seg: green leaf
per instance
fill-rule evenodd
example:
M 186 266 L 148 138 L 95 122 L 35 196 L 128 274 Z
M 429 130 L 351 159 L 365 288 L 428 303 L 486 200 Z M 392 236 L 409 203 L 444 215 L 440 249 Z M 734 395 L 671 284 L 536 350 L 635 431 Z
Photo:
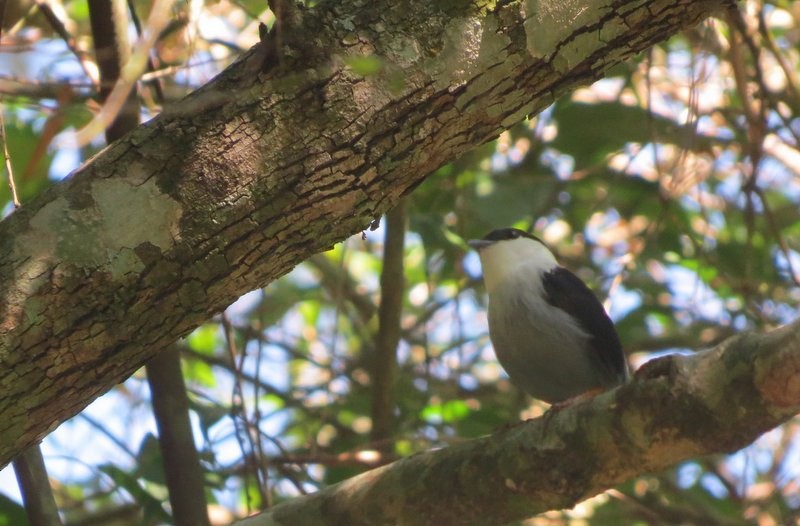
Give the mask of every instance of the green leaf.
M 29 523 L 26 512 L 23 506 L 1 493 L 0 494 L 0 526 L 24 526 Z
M 555 105 L 552 118 L 558 123 L 558 135 L 549 145 L 570 156 L 575 160 L 575 169 L 582 169 L 588 166 L 603 164 L 607 156 L 623 149 L 626 144 L 633 143 L 645 144 L 654 142 L 674 144 L 696 151 L 709 151 L 712 144 L 721 140 L 699 134 L 691 128 L 687 128 L 670 119 L 648 112 L 644 107 L 625 104 L 618 101 L 604 102 L 588 104 L 564 99 Z
M 212 387 L 216 386 L 217 382 L 212 366 L 200 360 L 190 358 L 181 360 L 183 375 L 187 381 L 204 387 Z
M 421 413 L 423 420 L 433 423 L 454 423 L 467 417 L 472 410 L 464 400 L 450 400 L 443 403 L 436 403 L 426 406 Z
M 197 328 L 186 337 L 187 344 L 196 352 L 209 356 L 213 356 L 216 350 L 221 344 L 220 326 L 216 324 L 205 324 Z

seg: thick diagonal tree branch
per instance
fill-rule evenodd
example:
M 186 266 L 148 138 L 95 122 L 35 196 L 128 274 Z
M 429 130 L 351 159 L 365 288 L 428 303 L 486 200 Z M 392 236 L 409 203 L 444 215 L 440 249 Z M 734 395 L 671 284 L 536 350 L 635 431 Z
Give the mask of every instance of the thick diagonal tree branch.
M 800 320 L 767 334 L 748 333 L 731 338 L 714 349 L 691 356 L 670 356 L 647 364 L 628 385 L 549 415 L 513 426 L 488 437 L 407 458 L 373 470 L 309 496 L 286 502 L 263 514 L 237 523 L 241 526 L 306 524 L 316 526 L 393 524 L 398 525 L 498 525 L 553 509 L 569 508 L 584 499 L 638 475 L 665 469 L 683 460 L 717 452 L 734 452 L 800 411 Z
M 73 175 L 0 223 L 0 414 L 0 466 L 177 339 L 246 292 L 283 275 L 302 260 L 365 228 L 435 169 L 552 102 L 562 92 L 600 77 L 612 66 L 681 29 L 699 23 L 725 0 L 592 1 L 421 2 L 387 0 L 372 2 L 321 2 L 312 10 L 297 10 L 281 27 L 205 87 L 101 152 Z M 375 57 L 381 66 L 379 73 L 363 77 L 353 59 Z

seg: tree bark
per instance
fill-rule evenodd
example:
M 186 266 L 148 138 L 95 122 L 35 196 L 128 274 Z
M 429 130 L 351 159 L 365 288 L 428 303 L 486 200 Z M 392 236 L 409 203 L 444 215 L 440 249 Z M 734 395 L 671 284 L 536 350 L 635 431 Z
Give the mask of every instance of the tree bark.
M 628 384 L 597 397 L 499 431 L 491 436 L 409 457 L 352 478 L 314 494 L 283 503 L 262 514 L 238 522 L 239 526 L 304 524 L 309 526 L 364 525 L 498 525 L 554 509 L 564 509 L 637 475 L 662 470 L 681 461 L 716 452 L 734 452 L 800 411 L 800 320 L 767 334 L 748 333 L 730 338 L 714 349 L 690 356 L 671 355 L 646 364 Z
M 599 78 L 610 67 L 681 29 L 695 24 L 726 3 L 722 0 L 676 0 L 589 2 L 506 1 L 486 4 L 478 2 L 323 2 L 310 11 L 299 8 L 283 14 L 278 34 L 265 35 L 264 40 L 207 85 L 98 154 L 64 182 L 53 187 L 0 223 L 0 415 L 0 466 L 31 445 L 163 349 L 246 292 L 278 278 L 302 260 L 367 227 L 435 169 L 545 106 L 566 90 Z M 376 74 L 360 75 L 356 59 L 375 56 L 381 68 Z

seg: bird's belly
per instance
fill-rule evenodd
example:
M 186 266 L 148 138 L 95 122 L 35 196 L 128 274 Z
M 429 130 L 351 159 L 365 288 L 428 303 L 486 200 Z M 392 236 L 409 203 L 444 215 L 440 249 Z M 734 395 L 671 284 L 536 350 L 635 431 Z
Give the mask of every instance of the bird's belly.
M 523 288 L 516 294 L 509 295 L 511 301 L 493 302 L 490 296 L 489 315 L 490 335 L 499 361 L 513 382 L 533 397 L 552 403 L 559 402 L 597 388 L 610 387 L 616 383 L 616 379 L 609 375 L 607 368 L 601 366 L 589 344 L 589 335 L 566 313 L 548 304 L 539 295 L 526 293 Z

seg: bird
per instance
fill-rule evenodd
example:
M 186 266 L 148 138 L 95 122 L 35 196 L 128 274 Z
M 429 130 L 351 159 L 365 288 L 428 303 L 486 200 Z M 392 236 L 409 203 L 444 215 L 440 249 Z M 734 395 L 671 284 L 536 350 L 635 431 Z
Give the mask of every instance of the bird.
M 559 264 L 551 250 L 536 236 L 515 228 L 495 229 L 480 240 L 471 240 L 467 243 L 479 253 L 484 282 L 489 298 L 488 311 L 489 333 L 497 358 L 512 382 L 532 397 L 554 405 L 567 404 L 574 399 L 608 390 L 626 382 L 629 374 L 621 343 L 613 323 L 595 295 L 581 279 Z

